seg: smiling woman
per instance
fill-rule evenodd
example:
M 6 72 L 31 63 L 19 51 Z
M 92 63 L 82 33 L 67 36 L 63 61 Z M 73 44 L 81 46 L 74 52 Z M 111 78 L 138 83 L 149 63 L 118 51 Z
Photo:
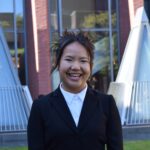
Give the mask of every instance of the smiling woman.
M 93 62 L 93 55 L 94 47 L 91 41 L 87 35 L 81 31 L 77 33 L 69 32 L 66 31 L 60 38 L 55 48 L 59 50 L 55 64 L 53 69 L 57 68 L 60 75 L 60 80 L 61 82 L 56 90 L 49 94 L 33 102 L 28 124 L 28 144 L 29 150 L 98 150 L 104 150 L 106 145 L 108 150 L 123 150 L 123 145 L 121 123 L 118 111 L 114 100 L 112 96 L 103 94 L 91 88 L 87 83 L 91 74 L 92 70 Z

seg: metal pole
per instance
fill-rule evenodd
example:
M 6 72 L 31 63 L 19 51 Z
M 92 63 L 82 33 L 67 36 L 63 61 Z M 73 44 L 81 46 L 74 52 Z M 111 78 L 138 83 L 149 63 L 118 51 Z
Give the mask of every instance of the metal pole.
M 14 35 L 14 43 L 15 57 L 15 61 L 17 73 L 18 73 L 18 53 L 17 40 L 18 42 L 17 35 L 17 25 L 16 12 L 16 7 L 15 0 L 13 0 L 13 9 L 14 17 L 13 15 L 14 19 L 14 23 L 13 21 L 14 25 L 14 33 L 13 31 Z
M 112 41 L 112 24 L 111 11 L 111 0 L 108 0 L 108 5 L 109 19 L 109 41 L 110 55 L 110 69 L 111 81 L 114 81 L 114 75 L 113 62 L 113 54 Z
M 27 47 L 27 41 L 26 28 L 27 30 L 26 25 L 26 18 L 25 7 L 26 5 L 25 0 L 23 0 L 23 21 L 24 29 L 23 27 L 24 35 L 24 60 L 25 66 L 24 64 L 25 68 L 25 77 L 26 85 L 29 85 L 28 72 L 28 62 L 27 64 L 28 60 L 27 62 L 28 58 Z
M 121 1 L 117 0 L 116 1 L 116 10 L 117 24 L 117 28 L 116 26 L 117 30 L 117 43 L 118 57 L 118 63 L 120 66 L 121 59 L 120 46 L 120 39 L 119 41 L 120 37 L 120 35 L 119 32 L 120 34 L 119 30 L 120 32 L 119 28 L 120 30 L 119 25 L 119 11 L 120 13 L 119 9 L 120 7 L 119 6 L 119 2 Z
M 58 32 L 61 37 L 63 30 L 62 16 L 62 0 L 57 0 L 57 10 L 58 18 L 57 16 L 58 20 Z

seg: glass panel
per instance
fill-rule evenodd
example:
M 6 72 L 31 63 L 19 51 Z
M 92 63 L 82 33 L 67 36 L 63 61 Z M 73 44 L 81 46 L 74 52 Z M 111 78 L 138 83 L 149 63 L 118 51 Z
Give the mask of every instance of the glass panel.
M 57 30 L 58 28 L 58 23 L 57 19 L 58 21 L 57 16 L 57 0 L 51 0 L 50 3 L 51 1 L 50 10 L 50 22 L 51 30 Z
M 4 29 L 5 28 L 6 29 L 13 30 L 13 0 L 1 0 L 0 9 L 0 22 Z
M 16 16 L 17 24 L 17 28 L 18 32 L 24 31 L 23 30 L 23 16 L 19 14 L 17 15 Z
M 111 13 L 112 17 L 112 27 L 115 28 L 117 27 L 117 13 L 116 9 L 117 3 L 116 5 L 117 1 L 118 0 L 112 0 L 112 4 L 111 11 L 112 15 Z
M 25 83 L 25 61 L 24 46 L 24 34 L 22 33 L 18 33 L 17 38 L 18 36 L 18 44 L 17 42 L 18 48 L 18 67 L 17 65 L 20 80 L 23 86 L 24 84 L 25 86 L 26 81 Z
M 113 41 L 112 43 L 113 47 L 114 54 L 114 58 L 113 61 L 114 59 L 113 63 L 114 75 L 114 79 L 115 81 L 118 72 L 119 66 L 119 62 L 118 57 L 119 59 L 119 53 L 117 41 L 118 41 L 117 34 L 117 32 L 113 32 L 113 37 L 112 35 Z
M 57 53 L 54 49 L 53 47 L 52 49 L 52 45 L 56 42 L 54 41 L 58 40 L 58 32 L 51 32 L 51 38 L 52 36 L 51 41 L 51 51 L 50 52 L 51 56 L 50 54 L 51 58 L 51 68 L 53 68 L 56 60 L 56 53 Z M 58 87 L 60 80 L 59 79 L 59 75 L 58 71 L 54 71 L 52 74 L 51 78 L 52 88 L 55 89 Z
M 93 88 L 100 90 L 104 92 L 107 92 L 108 87 L 110 80 L 110 62 L 109 45 L 109 36 L 108 32 L 91 32 L 91 34 L 94 38 L 95 36 L 94 43 L 95 47 L 94 56 L 94 62 L 92 76 L 92 80 L 91 84 Z
M 17 28 L 18 32 L 23 30 L 23 0 L 19 0 L 19 1 L 16 0 L 16 16 L 17 24 Z
M 19 77 L 22 85 L 25 85 L 26 84 L 25 73 L 25 58 L 24 43 L 24 31 L 23 16 L 24 18 L 23 13 L 23 0 L 19 0 L 19 1 L 16 0 L 16 4 L 15 2 L 16 8 L 16 19 L 17 23 L 16 21 L 17 27 L 17 40 L 18 56 L 18 67 L 17 65 Z
M 51 43 L 55 42 L 55 40 L 58 40 L 58 36 L 59 36 L 57 31 L 51 31 Z
M 99 1 L 87 0 L 75 0 L 77 1 L 71 0 L 62 0 L 62 5 L 63 25 L 63 29 L 69 28 L 73 29 L 80 28 L 104 28 L 108 27 L 108 10 L 107 1 L 103 0 L 99 2 Z
M 0 3 L 0 13 L 3 12 L 13 12 L 13 0 L 1 0 Z
M 13 59 L 13 62 L 15 58 L 15 54 L 14 43 L 14 33 L 12 32 L 5 32 L 5 37 L 10 51 L 11 55 Z
M 56 57 L 56 50 L 55 52 L 53 47 L 52 49 L 52 47 L 56 40 L 58 40 L 58 32 L 51 32 L 52 36 L 51 43 L 51 63 L 52 61 L 51 65 L 53 68 Z
M 15 0 L 16 10 L 16 14 L 21 14 L 19 15 L 23 16 L 23 1 L 25 0 L 18 0 L 20 1 L 16 0 Z
M 10 12 L 6 13 L 0 13 L 0 23 L 4 29 L 7 29 L 9 31 L 13 31 L 14 23 L 13 25 L 13 21 L 14 17 L 13 19 L 13 13 L 8 13 Z

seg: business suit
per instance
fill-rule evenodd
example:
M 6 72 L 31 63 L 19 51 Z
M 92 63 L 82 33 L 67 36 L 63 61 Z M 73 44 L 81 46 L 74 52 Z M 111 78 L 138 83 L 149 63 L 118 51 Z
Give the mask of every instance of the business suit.
M 68 107 L 62 94 L 59 88 L 57 90 L 44 97 L 39 100 L 34 101 L 31 112 L 28 125 L 28 142 L 29 150 L 105 150 L 105 143 L 107 143 L 108 150 L 123 150 L 122 145 L 122 135 L 120 119 L 116 105 L 112 96 L 108 96 L 100 93 L 90 88 L 87 89 L 87 91 L 84 102 L 79 121 L 77 128 Z

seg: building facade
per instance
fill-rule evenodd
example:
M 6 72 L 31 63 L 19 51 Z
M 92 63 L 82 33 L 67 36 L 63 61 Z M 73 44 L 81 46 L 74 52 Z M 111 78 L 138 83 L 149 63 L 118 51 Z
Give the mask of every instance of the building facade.
M 94 0 L 75 0 L 77 1 L 69 0 L 19 0 L 21 1 L 13 0 L 2 0 L 0 7 L 0 21 L 4 31 L 13 60 L 16 66 L 16 70 L 22 83 L 28 85 L 33 99 L 36 99 L 38 96 L 47 94 L 58 86 L 59 82 L 59 77 L 56 70 L 52 75 L 50 72 L 55 57 L 55 53 L 51 47 L 55 41 L 63 32 L 66 29 L 70 31 L 76 32 L 80 29 L 90 34 L 95 46 L 95 52 L 94 65 L 92 75 L 92 86 L 96 89 L 106 92 L 111 81 L 114 81 L 120 64 L 129 33 L 129 32 L 132 27 L 133 18 L 138 7 L 144 6 L 144 0 Z

